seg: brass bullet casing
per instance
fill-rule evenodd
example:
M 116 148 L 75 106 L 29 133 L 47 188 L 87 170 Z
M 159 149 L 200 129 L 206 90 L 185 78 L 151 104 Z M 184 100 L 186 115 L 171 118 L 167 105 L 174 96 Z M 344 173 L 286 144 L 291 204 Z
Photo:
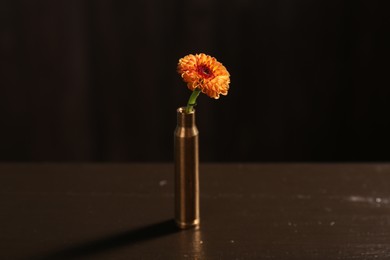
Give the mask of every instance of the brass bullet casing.
M 179 228 L 183 229 L 199 227 L 200 222 L 199 205 L 199 150 L 198 141 L 199 133 L 195 123 L 195 110 L 189 113 L 184 112 L 186 108 L 182 107 L 177 110 L 177 126 L 174 133 L 174 151 L 175 173 L 175 220 Z

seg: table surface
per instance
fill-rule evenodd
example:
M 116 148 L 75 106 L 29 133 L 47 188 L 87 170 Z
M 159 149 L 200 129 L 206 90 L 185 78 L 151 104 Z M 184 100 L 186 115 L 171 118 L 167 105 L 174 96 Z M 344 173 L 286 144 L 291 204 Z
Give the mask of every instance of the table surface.
M 199 230 L 176 230 L 173 220 L 174 204 L 173 183 L 173 164 L 6 164 L 2 163 L 0 169 L 0 259 L 390 259 L 390 164 L 200 164 L 201 204 L 201 226 Z

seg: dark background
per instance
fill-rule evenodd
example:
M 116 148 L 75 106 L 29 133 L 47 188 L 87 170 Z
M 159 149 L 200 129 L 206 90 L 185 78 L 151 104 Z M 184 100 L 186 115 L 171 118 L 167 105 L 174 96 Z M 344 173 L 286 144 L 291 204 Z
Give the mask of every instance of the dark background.
M 186 103 L 190 93 L 175 71 L 178 59 L 187 54 L 203 52 L 214 56 L 226 66 L 231 74 L 231 88 L 228 96 L 215 100 L 203 95 L 198 98 L 197 122 L 200 133 L 201 161 L 390 161 L 389 80 L 389 41 L 385 38 L 389 33 L 389 16 L 386 1 L 302 0 L 143 0 L 120 1 L 100 0 L 89 1 L 7 0 L 0 3 L 0 161 L 172 161 L 173 132 L 176 122 L 176 108 Z

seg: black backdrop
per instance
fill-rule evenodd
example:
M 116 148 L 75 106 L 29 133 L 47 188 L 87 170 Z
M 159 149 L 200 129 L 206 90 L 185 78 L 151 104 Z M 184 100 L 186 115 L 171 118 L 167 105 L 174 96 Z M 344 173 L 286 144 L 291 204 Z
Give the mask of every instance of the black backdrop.
M 178 59 L 186 54 L 204 52 L 217 57 L 231 72 L 231 88 L 228 96 L 213 100 L 204 95 L 198 98 L 197 121 L 200 134 L 201 161 L 390 161 L 389 82 L 388 48 L 389 18 L 386 1 L 306 0 L 142 0 L 121 1 L 101 0 L 82 1 L 21 0 L 2 0 L 0 4 L 0 161 L 171 161 L 176 108 L 185 104 L 190 94 L 175 71 Z

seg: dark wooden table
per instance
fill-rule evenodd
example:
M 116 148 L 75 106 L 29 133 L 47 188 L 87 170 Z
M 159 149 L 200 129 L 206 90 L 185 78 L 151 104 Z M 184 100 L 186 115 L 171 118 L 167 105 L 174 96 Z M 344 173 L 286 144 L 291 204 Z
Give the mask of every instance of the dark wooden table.
M 0 259 L 315 259 L 390 259 L 390 164 L 201 164 L 201 230 L 178 231 L 173 223 L 173 164 L 0 164 Z

